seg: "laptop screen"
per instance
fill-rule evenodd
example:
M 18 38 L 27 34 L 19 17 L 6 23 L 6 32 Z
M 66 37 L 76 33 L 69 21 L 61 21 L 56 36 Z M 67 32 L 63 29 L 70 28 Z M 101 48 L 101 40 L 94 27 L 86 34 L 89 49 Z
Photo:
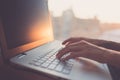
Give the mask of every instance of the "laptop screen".
M 49 18 L 49 14 L 47 5 L 47 0 L 0 0 L 2 1 L 0 17 L 1 19 L 1 34 L 3 34 L 1 38 L 2 39 L 1 41 L 3 45 L 3 50 L 4 54 L 10 54 L 14 53 L 15 54 L 21 52 L 23 48 L 26 50 L 23 50 L 24 51 L 28 50 L 37 46 L 47 42 L 51 40 L 52 38 L 52 28 L 50 24 L 51 23 Z M 37 42 L 37 41 L 41 42 L 36 45 L 35 42 Z M 17 50 L 18 47 L 19 49 L 18 51 L 14 51 L 15 48 Z M 30 46 L 25 47 L 23 46 L 28 45 Z M 34 41 L 34 47 L 32 44 Z M 12 49 L 12 53 L 11 51 Z M 49 37 L 51 38 L 48 38 Z M 32 45 L 29 45 L 30 44 Z M 22 49 L 21 48 L 22 46 Z

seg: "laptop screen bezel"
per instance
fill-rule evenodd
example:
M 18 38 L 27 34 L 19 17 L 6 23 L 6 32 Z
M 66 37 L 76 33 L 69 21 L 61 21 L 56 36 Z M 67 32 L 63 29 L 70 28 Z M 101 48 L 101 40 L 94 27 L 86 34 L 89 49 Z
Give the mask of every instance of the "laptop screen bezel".
M 41 45 L 51 41 L 53 41 L 54 37 L 53 39 L 53 33 L 51 23 L 50 17 L 48 20 L 49 20 L 47 24 L 48 24 L 49 30 L 49 32 L 50 30 L 49 35 L 44 36 L 44 39 L 35 41 L 30 43 L 25 44 L 11 49 L 8 49 L 6 40 L 4 30 L 3 29 L 2 20 L 0 20 L 0 40 L 1 44 L 2 54 L 4 59 L 9 59 L 14 56 L 22 53 L 28 50 L 30 50 Z
M 44 35 L 44 39 L 35 41 L 30 43 L 25 44 L 11 49 L 8 49 L 7 43 L 6 40 L 4 31 L 3 27 L 4 27 L 2 23 L 2 21 L 0 18 L 0 40 L 2 53 L 3 59 L 8 60 L 14 56 L 15 56 L 24 52 L 30 50 L 39 46 L 46 43 L 54 40 L 53 33 L 53 31 L 51 21 L 50 15 L 49 13 L 48 18 L 46 22 L 48 22 L 45 24 L 48 24 L 44 26 L 48 26 L 49 30 L 49 35 L 48 33 L 45 37 Z

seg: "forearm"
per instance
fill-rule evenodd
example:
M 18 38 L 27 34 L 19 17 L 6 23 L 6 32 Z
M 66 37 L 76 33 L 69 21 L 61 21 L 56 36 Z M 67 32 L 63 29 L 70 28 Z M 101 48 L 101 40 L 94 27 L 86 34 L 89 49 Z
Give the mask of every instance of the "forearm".
M 90 56 L 90 59 L 92 59 L 102 63 L 106 63 L 120 69 L 120 52 L 116 50 L 119 50 L 120 49 L 112 50 L 113 48 L 111 49 L 107 49 L 108 47 L 111 48 L 109 46 L 106 48 L 100 46 L 92 45 L 90 46 L 93 48 L 93 52 L 95 53 L 90 53 L 92 54 L 88 56 Z M 118 46 L 119 46 L 119 45 L 118 44 Z M 114 48 L 114 49 L 115 49 L 116 48 Z M 92 49 L 91 50 L 92 52 Z
M 108 64 L 120 69 L 120 52 L 111 50 L 107 50 L 109 51 L 105 52 L 104 56 L 106 56 L 106 58 L 105 62 Z
M 120 51 L 120 43 L 106 40 L 98 39 L 93 39 L 87 38 L 83 38 L 81 39 L 91 43 L 99 46 L 102 47 L 109 49 L 116 50 L 116 51 Z
M 114 42 L 112 41 L 100 40 L 99 43 L 100 41 L 99 46 L 100 46 L 105 48 L 114 50 L 119 51 L 120 51 L 120 43 Z

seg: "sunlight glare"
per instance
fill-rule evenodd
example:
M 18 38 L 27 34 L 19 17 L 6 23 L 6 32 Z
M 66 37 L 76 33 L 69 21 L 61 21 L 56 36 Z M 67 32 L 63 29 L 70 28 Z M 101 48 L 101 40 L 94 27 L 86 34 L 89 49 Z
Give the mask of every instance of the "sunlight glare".
M 99 17 L 97 18 L 100 19 L 101 22 L 120 22 L 120 9 L 119 9 L 120 7 L 119 2 L 120 4 L 120 0 L 49 0 L 49 8 L 51 12 L 52 10 L 53 15 L 56 16 L 61 16 L 63 12 L 64 11 L 68 9 L 72 8 L 74 13 L 76 17 L 83 18 L 93 18 L 95 16 Z

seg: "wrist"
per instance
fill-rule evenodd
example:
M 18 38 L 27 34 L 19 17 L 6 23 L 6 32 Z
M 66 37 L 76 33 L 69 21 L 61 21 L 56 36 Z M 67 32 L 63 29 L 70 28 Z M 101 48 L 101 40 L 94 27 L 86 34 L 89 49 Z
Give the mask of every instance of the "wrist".
M 108 51 L 105 51 L 103 55 L 104 60 L 103 58 L 104 62 L 105 63 L 109 64 L 111 61 L 112 54 Z
M 99 54 L 100 53 L 99 55 L 101 63 L 109 63 L 109 61 L 111 61 L 112 54 L 111 54 L 110 50 L 102 47 L 99 47 L 99 52 L 100 50 Z
M 111 64 L 116 63 L 114 61 L 118 60 L 117 57 L 119 57 L 118 52 L 113 50 L 107 49 L 106 50 L 104 54 L 104 62 L 111 65 Z

